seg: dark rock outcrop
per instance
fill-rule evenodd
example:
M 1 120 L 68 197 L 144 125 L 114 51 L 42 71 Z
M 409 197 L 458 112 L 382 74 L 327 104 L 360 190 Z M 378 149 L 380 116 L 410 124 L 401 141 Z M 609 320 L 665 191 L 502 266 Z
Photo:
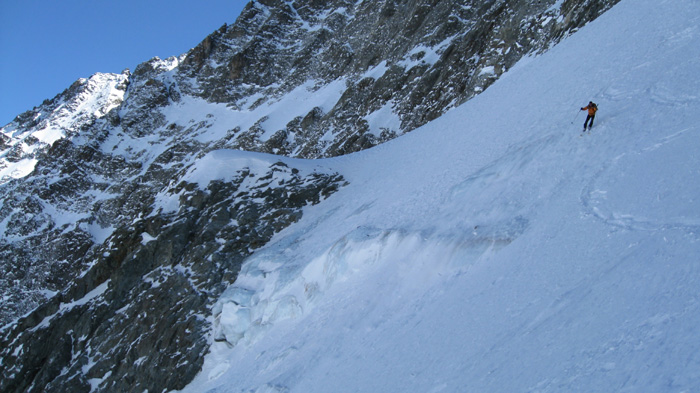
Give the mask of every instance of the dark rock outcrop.
M 179 389 L 192 379 L 200 367 L 208 347 L 209 307 L 228 284 L 234 281 L 243 260 L 271 238 L 273 234 L 299 220 L 302 206 L 318 203 L 343 185 L 343 178 L 335 174 L 312 173 L 304 175 L 298 170 L 280 162 L 272 164 L 265 173 L 255 173 L 244 166 L 231 182 L 213 181 L 204 189 L 184 181 L 162 193 L 179 199 L 179 211 L 166 213 L 150 211 L 145 204 L 133 223 L 118 228 L 103 244 L 90 248 L 90 239 L 77 239 L 73 232 L 55 236 L 62 242 L 75 241 L 84 249 L 78 250 L 88 264 L 82 274 L 72 270 L 73 282 L 63 283 L 66 288 L 34 311 L 4 331 L 0 387 L 4 391 L 40 391 L 44 392 L 89 391 L 91 384 L 105 391 L 143 392 Z

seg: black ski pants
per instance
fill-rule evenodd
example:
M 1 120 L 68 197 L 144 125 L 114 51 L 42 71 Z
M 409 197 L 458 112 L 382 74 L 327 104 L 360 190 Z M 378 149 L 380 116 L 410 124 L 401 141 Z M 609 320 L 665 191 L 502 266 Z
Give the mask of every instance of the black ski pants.
M 587 117 L 584 123 L 584 129 L 588 127 L 588 128 L 592 128 L 595 115 L 587 115 Z M 590 119 L 590 123 L 589 125 L 589 121 Z

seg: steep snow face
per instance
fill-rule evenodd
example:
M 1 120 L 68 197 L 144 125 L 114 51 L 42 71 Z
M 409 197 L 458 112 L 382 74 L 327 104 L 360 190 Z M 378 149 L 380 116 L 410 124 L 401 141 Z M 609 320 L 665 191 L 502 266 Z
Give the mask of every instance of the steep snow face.
M 525 58 L 483 94 L 412 133 L 370 150 L 323 162 L 347 177 L 351 184 L 320 205 L 306 209 L 303 220 L 279 233 L 270 244 L 247 260 L 236 283 L 227 289 L 214 308 L 213 346 L 200 375 L 183 392 L 319 392 L 334 391 L 429 392 L 690 391 L 700 390 L 700 208 L 700 137 L 700 52 L 700 3 L 690 0 L 626 0 L 543 56 Z M 584 116 L 579 108 L 592 99 L 600 107 L 592 132 L 580 133 Z

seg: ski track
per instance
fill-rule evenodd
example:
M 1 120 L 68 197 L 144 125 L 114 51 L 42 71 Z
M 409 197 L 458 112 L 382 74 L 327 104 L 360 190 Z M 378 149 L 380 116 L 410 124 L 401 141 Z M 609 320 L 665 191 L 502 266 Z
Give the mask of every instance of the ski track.
M 585 214 L 590 214 L 608 225 L 629 230 L 642 230 L 651 231 L 675 229 L 679 229 L 696 236 L 700 235 L 700 215 L 690 216 L 686 213 L 683 217 L 662 217 L 655 219 L 635 215 L 609 203 L 607 197 L 609 192 L 606 188 L 614 187 L 614 183 L 633 164 L 625 164 L 631 157 L 636 161 L 644 161 L 645 157 L 640 157 L 658 150 L 667 145 L 677 141 L 682 142 L 681 138 L 687 136 L 696 139 L 700 127 L 688 127 L 658 140 L 645 147 L 632 151 L 623 153 L 605 163 L 599 171 L 594 175 L 583 189 L 581 195 L 581 202 Z M 668 208 L 661 210 L 665 214 L 673 209 Z M 688 178 L 692 182 L 693 175 L 689 173 Z M 646 179 L 647 183 L 658 179 Z M 657 192 L 664 192 L 661 188 Z

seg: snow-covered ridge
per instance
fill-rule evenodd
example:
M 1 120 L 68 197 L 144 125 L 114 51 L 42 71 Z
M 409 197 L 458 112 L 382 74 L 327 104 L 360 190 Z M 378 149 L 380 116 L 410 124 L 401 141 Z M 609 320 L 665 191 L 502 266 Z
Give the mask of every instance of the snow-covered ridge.
M 128 80 L 128 74 L 111 74 L 97 73 L 87 79 L 81 79 L 75 82 L 73 86 L 58 96 L 48 105 L 43 105 L 39 111 L 26 112 L 33 117 L 29 120 L 33 127 L 25 128 L 22 123 L 14 121 L 4 127 L 0 131 L 7 140 L 3 150 L 0 154 L 0 185 L 12 178 L 22 178 L 32 172 L 37 162 L 33 157 L 38 150 L 68 136 L 74 136 L 75 130 L 87 124 L 103 117 L 112 110 L 119 107 L 124 100 L 125 85 Z
M 276 186 L 284 185 L 297 178 L 308 179 L 315 175 L 332 175 L 332 170 L 323 164 L 310 161 L 287 158 L 261 153 L 222 149 L 209 152 L 201 157 L 170 185 L 184 183 L 196 186 L 199 190 L 206 190 L 212 182 L 233 183 L 244 173 L 250 174 L 237 185 L 237 194 L 244 194 L 261 188 L 266 184 Z M 152 208 L 152 215 L 173 213 L 182 208 L 180 199 L 185 193 L 184 188 L 175 193 L 171 189 L 165 189 L 156 195 Z M 259 176 L 269 173 L 266 181 L 261 184 Z M 278 167 L 284 168 L 286 170 L 276 169 Z M 307 180 L 302 186 L 310 181 Z

